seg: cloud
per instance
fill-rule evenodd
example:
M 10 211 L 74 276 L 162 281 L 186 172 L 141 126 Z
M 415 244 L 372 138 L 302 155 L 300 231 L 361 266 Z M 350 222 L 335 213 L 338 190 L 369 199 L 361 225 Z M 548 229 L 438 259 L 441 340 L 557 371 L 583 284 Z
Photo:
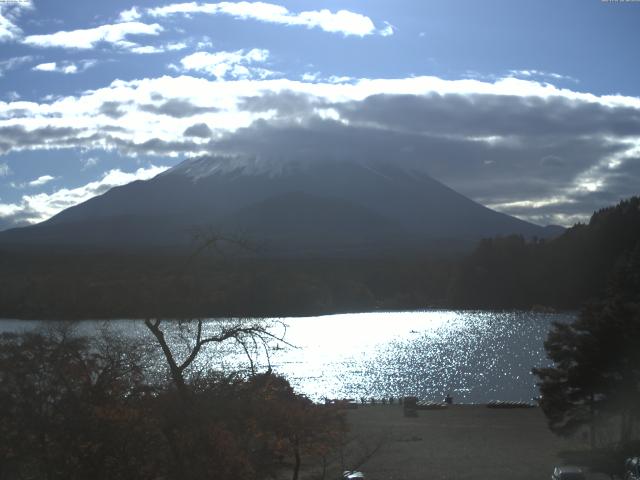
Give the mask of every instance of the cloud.
M 183 118 L 205 113 L 218 111 L 217 107 L 199 107 L 186 100 L 176 99 L 171 99 L 157 105 L 155 104 L 143 104 L 138 107 L 142 111 L 160 115 L 164 115 L 177 118 Z
M 44 185 L 52 181 L 56 178 L 50 175 L 44 175 L 27 183 L 28 187 L 36 187 Z
M 113 187 L 126 184 L 136 180 L 145 180 L 153 177 L 165 171 L 167 167 L 152 165 L 146 168 L 140 168 L 134 172 L 124 172 L 118 168 L 103 173 L 101 178 L 97 180 L 76 188 L 62 188 L 50 194 L 42 193 L 31 195 L 24 195 L 18 203 L 0 203 L 0 221 L 7 228 L 40 222 L 53 216 L 65 209 L 86 201 L 105 192 Z
M 528 220 L 542 220 L 539 213 L 544 207 L 546 223 L 565 223 L 574 219 L 565 216 L 564 204 L 582 197 L 592 188 L 594 192 L 611 187 L 614 172 L 600 172 L 597 176 L 602 183 L 593 188 L 588 178 L 580 178 L 580 174 L 601 163 L 626 151 L 624 143 L 604 141 L 596 135 L 591 138 L 576 138 L 571 135 L 548 138 L 531 134 L 515 142 L 494 142 L 462 135 L 432 133 L 401 128 L 382 128 L 362 122 L 347 122 L 311 115 L 301 122 L 299 113 L 294 120 L 277 122 L 261 120 L 227 135 L 209 145 L 210 152 L 225 158 L 226 164 L 276 172 L 283 168 L 301 163 L 335 161 L 392 164 L 431 175 L 464 194 L 500 210 L 516 214 Z M 559 172 L 539 163 L 539 159 L 551 154 L 570 159 Z M 616 169 L 619 175 L 629 171 L 630 163 L 623 163 Z M 582 218 L 591 212 L 582 208 Z M 532 199 L 536 202 L 526 204 L 518 203 Z M 640 183 L 640 174 L 632 177 Z M 514 206 L 526 207 L 514 212 Z
M 22 97 L 21 96 L 18 92 L 14 91 L 9 91 L 5 93 L 5 97 L 10 101 L 16 101 L 20 99 Z M 1 77 L 1 73 L 0 71 L 0 75 Z
M 131 47 L 129 50 L 130 52 L 138 54 L 150 54 L 161 53 L 165 50 L 161 48 L 163 47 L 159 47 L 147 45 L 148 46 L 139 46 Z
M 195 45 L 197 50 L 201 50 L 213 47 L 213 43 L 210 38 L 211 37 L 205 36 L 203 36 Z
M 395 32 L 396 27 L 395 27 L 388 22 L 385 21 L 385 27 L 379 30 L 378 32 L 381 36 L 385 37 L 393 35 Z
M 5 163 L 0 163 L 0 177 L 4 177 L 8 176 L 12 174 L 12 172 L 9 166 Z
M 140 19 L 142 15 L 135 6 L 127 10 L 121 11 L 118 18 L 118 22 L 122 22 L 126 23 L 135 21 Z
M 81 160 L 83 165 L 82 169 L 85 170 L 91 168 L 95 166 L 100 162 L 99 158 L 95 157 L 91 157 Z
M 0 154 L 7 153 L 13 150 L 58 148 L 62 148 L 81 145 L 83 140 L 89 140 L 89 138 L 83 137 L 83 132 L 80 128 L 45 126 L 28 130 L 23 125 L 15 125 L 0 126 Z
M 26 101 L 0 102 L 0 153 L 63 148 L 104 150 L 134 157 L 154 155 L 172 157 L 208 155 L 225 157 L 230 165 L 249 165 L 277 170 L 289 162 L 333 160 L 391 162 L 429 174 L 478 201 L 529 220 L 560 223 L 589 215 L 591 207 L 609 196 L 624 195 L 632 191 L 633 182 L 640 185 L 640 98 L 617 95 L 597 95 L 511 77 L 492 81 L 470 80 L 446 80 L 435 77 L 415 77 L 396 79 L 319 79 L 309 82 L 284 79 L 208 79 L 185 75 L 112 82 L 109 86 L 38 103 Z
M 187 44 L 183 42 L 176 42 L 174 43 L 168 43 L 163 45 L 151 46 L 150 45 L 144 46 L 136 46 L 129 49 L 130 52 L 138 54 L 150 54 L 163 53 L 169 51 L 178 51 L 187 48 Z
M 201 155 L 208 153 L 210 151 L 207 143 L 203 144 L 192 140 L 187 141 L 183 140 L 166 140 L 156 137 L 140 142 L 114 137 L 112 137 L 107 140 L 111 144 L 122 154 L 135 157 L 142 155 L 152 155 L 164 157 L 175 157 L 186 154 Z
M 185 130 L 183 134 L 184 136 L 206 138 L 210 138 L 213 134 L 212 130 L 204 123 L 200 123 L 192 125 Z
M 552 72 L 546 72 L 533 69 L 525 69 L 521 70 L 510 70 L 509 74 L 515 77 L 533 78 L 537 78 L 557 80 L 563 80 L 570 81 L 576 83 L 580 83 L 577 79 L 573 77 Z
M 320 72 L 312 72 L 314 73 L 308 72 L 306 72 L 300 76 L 301 80 L 305 82 L 313 82 L 319 79 L 320 77 Z
M 169 4 L 161 7 L 147 9 L 148 14 L 154 17 L 165 17 L 178 14 L 194 14 L 198 13 L 215 15 L 224 14 L 243 20 L 249 19 L 290 26 L 303 26 L 307 28 L 318 28 L 326 32 L 357 36 L 365 36 L 378 33 L 384 36 L 393 34 L 393 28 L 387 23 L 384 29 L 377 31 L 372 20 L 367 16 L 346 10 L 340 10 L 335 12 L 325 9 L 299 12 L 295 13 L 280 5 L 262 2 L 242 2 L 198 3 L 194 2 Z
M 333 104 L 319 97 L 302 94 L 292 91 L 283 91 L 278 93 L 272 92 L 265 92 L 259 95 L 241 98 L 239 106 L 241 110 L 258 113 L 269 112 L 276 112 L 276 117 L 281 118 L 294 118 L 300 116 L 301 113 L 308 117 L 309 113 L 313 112 L 315 108 L 325 108 Z
M 8 18 L 4 14 L 0 8 L 0 41 L 4 42 L 18 38 L 21 34 L 21 30 Z
M 103 43 L 111 44 L 117 47 L 125 49 L 130 49 L 138 47 L 138 45 L 125 39 L 128 35 L 157 35 L 164 29 L 158 24 L 147 24 L 139 22 L 125 22 L 123 23 L 109 24 L 87 29 L 81 29 L 70 31 L 60 31 L 52 34 L 36 35 L 32 35 L 25 37 L 24 42 L 29 45 L 42 48 L 57 47 L 73 49 L 90 49 L 95 48 L 98 44 Z
M 65 61 L 60 63 L 56 62 L 41 63 L 33 67 L 32 70 L 37 71 L 50 72 L 54 72 L 66 74 L 74 74 L 82 72 L 97 64 L 97 60 L 84 60 L 77 62 L 73 62 Z
M 269 70 L 258 67 L 254 67 L 254 64 L 265 62 L 269 56 L 269 51 L 262 49 L 252 49 L 248 51 L 240 50 L 231 52 L 225 51 L 221 51 L 213 53 L 205 52 L 196 52 L 181 59 L 180 63 L 183 70 L 189 71 L 189 70 L 201 72 L 215 77 L 218 79 L 223 79 L 228 77 L 236 79 L 257 78 L 266 78 L 274 73 Z
M 52 72 L 57 70 L 58 68 L 56 62 L 53 62 L 49 63 L 45 63 L 39 64 L 33 67 L 32 70 L 47 71 Z
M 19 189 L 23 189 L 28 187 L 30 188 L 42 186 L 56 179 L 57 178 L 50 175 L 43 175 L 31 181 L 25 182 L 11 182 L 10 185 L 12 188 Z
M 106 116 L 112 119 L 117 119 L 125 115 L 126 111 L 122 110 L 123 103 L 115 101 L 104 101 L 98 109 L 98 113 Z
M 188 46 L 186 43 L 182 42 L 173 42 L 175 43 L 170 43 L 166 44 L 164 48 L 165 48 L 166 51 L 177 51 L 182 50 L 187 48 Z
M 561 97 L 542 98 L 526 96 L 482 94 L 469 94 L 465 95 L 432 93 L 424 96 L 406 95 L 373 95 L 360 102 L 347 102 L 337 107 L 341 116 L 350 121 L 362 121 L 385 128 L 394 128 L 439 134 L 491 137 L 497 134 L 502 138 L 517 136 L 542 136 L 553 137 L 558 134 L 562 136 L 592 134 L 611 135 L 619 137 L 640 136 L 640 109 L 625 107 L 615 109 L 615 122 L 610 107 L 595 103 L 581 102 Z
M 4 76 L 4 73 L 8 71 L 13 70 L 24 64 L 31 62 L 36 58 L 32 56 L 20 56 L 18 57 L 13 57 L 6 60 L 0 61 L 0 77 Z
M 541 165 L 545 167 L 556 168 L 563 168 L 566 164 L 565 160 L 557 156 L 553 155 L 548 155 L 540 159 Z
M 33 3 L 29 0 L 24 1 L 6 2 L 0 2 L 0 42 L 14 41 L 19 39 L 22 35 L 22 31 L 16 24 L 17 20 L 24 11 L 33 9 Z

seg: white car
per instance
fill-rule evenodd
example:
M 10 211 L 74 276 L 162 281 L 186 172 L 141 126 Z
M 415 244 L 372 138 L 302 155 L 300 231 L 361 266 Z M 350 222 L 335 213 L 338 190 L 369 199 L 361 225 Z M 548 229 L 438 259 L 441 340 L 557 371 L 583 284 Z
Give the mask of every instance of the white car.
M 581 467 L 575 466 L 559 466 L 555 467 L 552 475 L 552 480 L 585 480 L 585 475 L 584 471 Z
M 343 479 L 346 480 L 365 480 L 365 476 L 362 472 L 358 471 L 347 471 L 343 472 Z

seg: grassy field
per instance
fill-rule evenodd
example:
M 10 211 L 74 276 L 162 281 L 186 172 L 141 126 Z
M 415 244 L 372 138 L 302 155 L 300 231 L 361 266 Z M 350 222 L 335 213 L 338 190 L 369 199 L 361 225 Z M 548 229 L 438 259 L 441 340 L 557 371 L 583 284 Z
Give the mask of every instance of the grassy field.
M 548 430 L 544 416 L 539 408 L 525 409 L 490 409 L 483 406 L 454 405 L 445 410 L 429 411 L 419 411 L 417 419 L 404 417 L 402 408 L 397 405 L 363 406 L 348 412 L 348 418 L 353 436 L 368 444 L 369 448 L 380 447 L 360 468 L 367 476 L 367 480 L 494 479 L 549 479 L 554 466 L 563 464 L 558 455 L 560 451 L 582 446 L 576 441 L 565 440 L 554 435 Z

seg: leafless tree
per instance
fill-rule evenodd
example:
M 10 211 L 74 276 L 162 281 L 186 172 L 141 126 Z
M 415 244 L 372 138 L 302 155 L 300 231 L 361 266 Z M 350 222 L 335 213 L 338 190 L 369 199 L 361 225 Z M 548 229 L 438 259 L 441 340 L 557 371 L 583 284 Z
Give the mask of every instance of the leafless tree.
M 209 344 L 221 344 L 228 341 L 233 342 L 240 346 L 247 355 L 251 366 L 252 373 L 256 373 L 248 343 L 252 344 L 257 348 L 262 345 L 268 360 L 269 342 L 274 340 L 285 343 L 284 336 L 286 329 L 280 334 L 274 334 L 266 323 L 257 321 L 238 320 L 229 324 L 228 322 L 216 322 L 217 328 L 215 332 L 204 332 L 204 323 L 203 319 L 194 320 L 195 326 L 195 336 L 188 352 L 184 359 L 179 359 L 167 338 L 163 329 L 163 321 L 158 318 L 153 319 L 149 318 L 144 320 L 146 326 L 156 339 L 166 359 L 170 374 L 176 388 L 183 399 L 188 399 L 189 391 L 186 383 L 185 372 L 194 362 L 203 348 Z

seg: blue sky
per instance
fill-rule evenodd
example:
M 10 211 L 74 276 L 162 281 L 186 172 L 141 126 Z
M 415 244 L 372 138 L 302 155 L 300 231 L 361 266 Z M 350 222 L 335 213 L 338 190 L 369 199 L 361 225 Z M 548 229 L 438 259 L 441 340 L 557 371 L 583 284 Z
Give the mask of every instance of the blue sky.
M 386 159 L 422 169 L 455 189 L 488 206 L 535 222 L 568 224 L 588 218 L 593 210 L 637 193 L 640 182 L 640 89 L 637 47 L 640 43 L 640 2 L 587 0 L 539 1 L 490 0 L 449 2 L 396 0 L 234 2 L 16 1 L 0 2 L 0 229 L 41 221 L 70 206 L 128 181 L 148 178 L 190 156 L 223 154 L 232 159 L 248 157 L 269 163 L 293 156 L 300 158 L 312 147 L 318 157 L 341 155 L 355 159 L 370 155 L 368 139 L 387 138 Z M 353 138 L 339 153 L 322 147 Z

